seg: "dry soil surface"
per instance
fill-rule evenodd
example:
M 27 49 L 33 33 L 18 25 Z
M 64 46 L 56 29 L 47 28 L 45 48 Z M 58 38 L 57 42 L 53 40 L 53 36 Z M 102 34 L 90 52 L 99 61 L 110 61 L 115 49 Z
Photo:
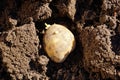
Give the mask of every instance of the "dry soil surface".
M 120 80 L 120 0 L 1 0 L 0 3 L 0 80 Z M 76 46 L 74 50 L 67 58 L 63 63 L 56 63 L 52 61 L 47 55 L 43 47 L 43 38 L 45 27 L 44 23 L 52 24 L 56 23 L 57 24 L 65 25 L 74 35 L 76 40 Z

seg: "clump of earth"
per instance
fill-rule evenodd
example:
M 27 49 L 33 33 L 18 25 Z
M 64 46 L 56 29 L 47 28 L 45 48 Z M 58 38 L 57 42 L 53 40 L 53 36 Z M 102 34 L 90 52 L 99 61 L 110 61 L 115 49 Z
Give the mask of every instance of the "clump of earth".
M 0 80 L 119 80 L 120 78 L 120 0 L 1 0 L 0 3 Z M 51 60 L 47 54 L 43 46 L 44 45 L 43 40 L 44 33 L 46 28 L 45 23 L 52 25 L 53 23 L 63 25 L 72 32 L 75 38 L 76 42 L 76 46 L 74 50 L 67 57 L 63 63 L 57 63 Z

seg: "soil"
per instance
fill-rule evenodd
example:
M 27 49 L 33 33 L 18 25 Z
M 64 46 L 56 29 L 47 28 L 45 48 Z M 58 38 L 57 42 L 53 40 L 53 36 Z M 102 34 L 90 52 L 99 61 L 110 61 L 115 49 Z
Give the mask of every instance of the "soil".
M 119 80 L 120 78 L 120 0 L 1 0 L 0 3 L 0 80 Z M 70 53 L 70 54 L 63 63 L 56 63 L 51 60 L 48 56 L 43 48 L 43 38 L 45 27 L 45 23 L 50 24 L 55 24 L 53 23 L 64 25 L 70 30 L 71 30 L 75 37 L 76 41 L 76 46 L 73 52 Z

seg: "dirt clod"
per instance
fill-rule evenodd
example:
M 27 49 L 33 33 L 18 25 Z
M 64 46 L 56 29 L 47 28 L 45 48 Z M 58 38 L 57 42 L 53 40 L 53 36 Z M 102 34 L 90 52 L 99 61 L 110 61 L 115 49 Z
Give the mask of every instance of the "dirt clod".
M 1 57 L 0 57 L 2 60 L 4 68 L 6 68 L 6 72 L 9 73 L 9 78 L 10 76 L 12 80 L 21 79 L 19 80 L 24 79 L 31 79 L 35 76 L 37 77 L 35 78 L 41 77 L 39 73 L 37 71 L 31 70 L 31 66 L 30 64 L 31 60 L 35 60 L 38 55 L 38 50 L 39 40 L 37 34 L 36 36 L 36 31 L 34 23 L 30 23 L 32 24 L 26 24 L 20 27 L 16 27 L 11 30 L 8 32 L 1 34 L 3 35 L 7 35 L 3 37 L 0 37 L 0 38 L 4 38 L 4 40 L 2 41 L 0 41 L 0 45 Z M 33 74 L 34 72 L 34 75 L 29 75 L 32 74 Z M 25 78 L 26 77 L 28 78 Z

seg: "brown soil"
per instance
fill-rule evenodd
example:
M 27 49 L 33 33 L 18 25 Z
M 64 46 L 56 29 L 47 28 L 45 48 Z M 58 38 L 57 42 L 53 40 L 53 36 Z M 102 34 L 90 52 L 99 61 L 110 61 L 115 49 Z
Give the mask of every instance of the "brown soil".
M 120 0 L 1 0 L 0 3 L 0 80 L 119 80 L 120 78 Z M 45 23 L 51 24 L 55 23 L 65 25 L 68 29 L 72 31 L 76 39 L 76 46 L 75 50 L 71 53 L 63 63 L 55 63 L 49 59 L 43 48 L 43 31 L 45 28 Z

